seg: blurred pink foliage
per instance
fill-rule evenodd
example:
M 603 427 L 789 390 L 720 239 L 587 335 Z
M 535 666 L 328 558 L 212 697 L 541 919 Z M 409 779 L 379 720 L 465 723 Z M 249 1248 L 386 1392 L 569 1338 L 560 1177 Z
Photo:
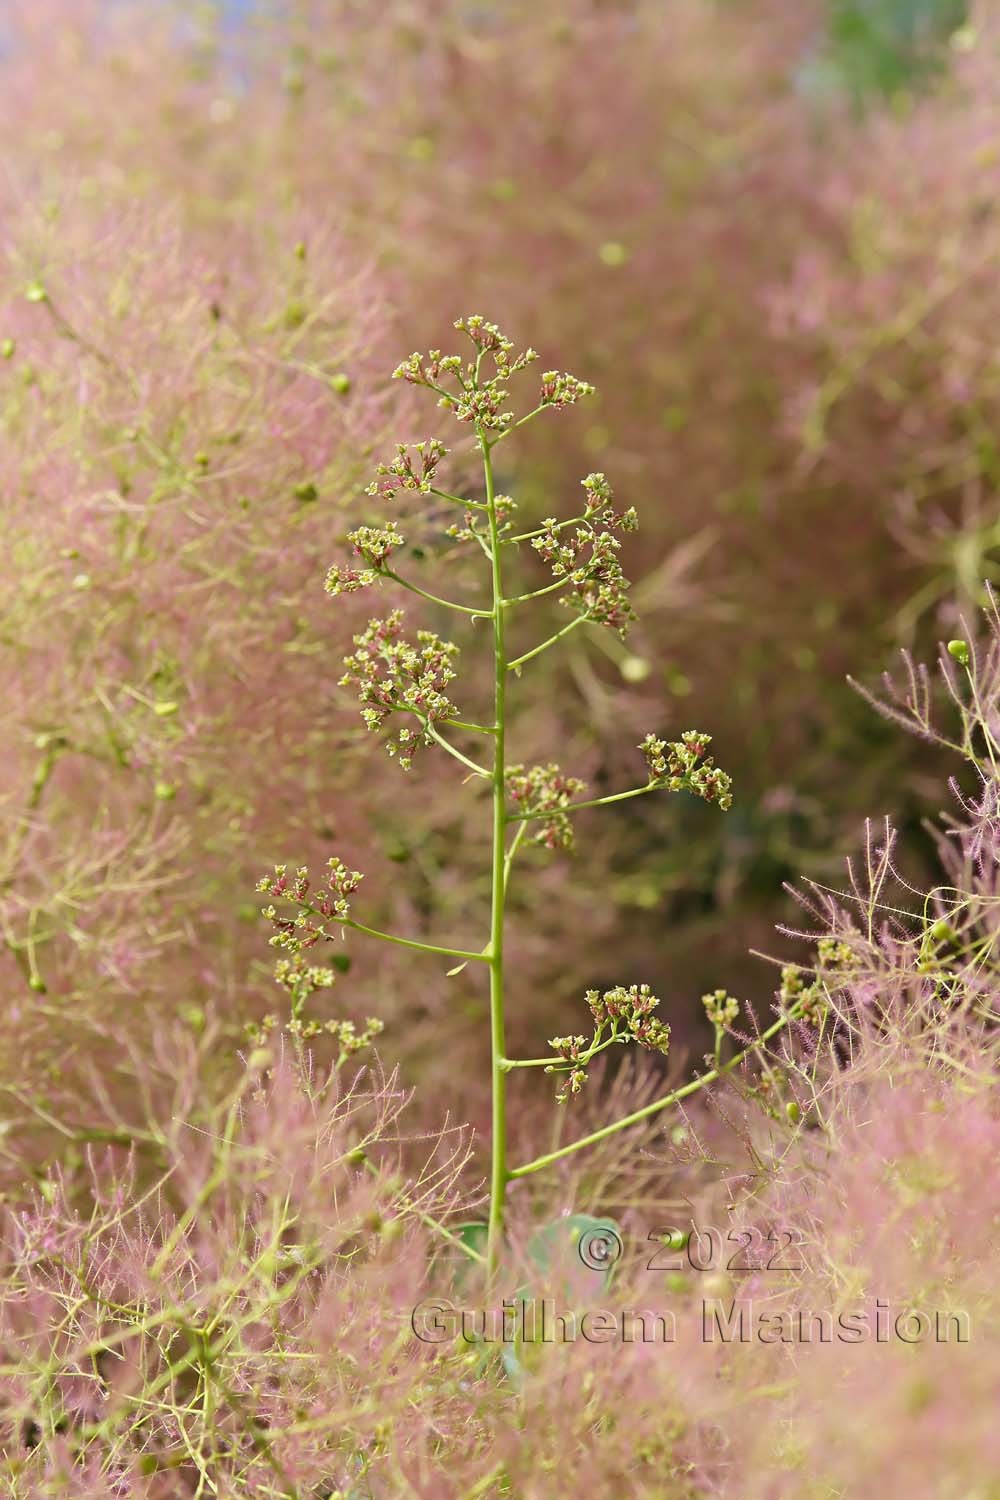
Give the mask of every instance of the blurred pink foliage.
M 626 813 L 602 830 L 600 864 L 546 865 L 516 916 L 517 1044 L 551 1031 L 622 946 L 683 1025 L 684 997 L 737 974 L 748 939 L 767 941 L 782 878 L 801 867 L 828 883 L 864 812 L 895 810 L 905 841 L 939 790 L 840 683 L 954 620 L 996 570 L 995 67 L 989 16 L 935 94 L 859 122 L 818 106 L 794 86 L 813 8 L 569 1 L 557 16 L 521 0 L 493 8 L 443 0 L 315 4 L 222 38 L 200 11 L 40 0 L 15 11 L 0 100 L 5 156 L 0 192 L 0 508 L 7 562 L 0 588 L 0 680 L 8 712 L 0 804 L 0 961 L 10 1035 L 1 1066 L 7 1176 L 29 1158 L 66 1157 L 25 1223 L 111 1294 L 147 1297 L 150 1258 L 212 1175 L 191 1144 L 234 1080 L 242 1022 L 272 1004 L 253 885 L 259 869 L 291 850 L 320 867 L 335 846 L 370 873 L 364 894 L 408 932 L 475 922 L 486 863 L 448 772 L 424 757 L 409 805 L 334 686 L 366 605 L 331 611 L 322 581 L 348 527 L 372 518 L 362 488 L 411 418 L 384 380 L 397 356 L 477 304 L 598 385 L 598 403 L 500 477 L 539 519 L 579 492 L 579 448 L 643 514 L 627 559 L 641 626 L 630 647 L 573 648 L 565 678 L 540 667 L 516 736 L 525 760 L 552 753 L 599 791 L 615 783 L 643 725 L 709 718 L 739 798 L 723 835 Z M 269 1116 L 243 1119 L 229 1198 L 204 1220 L 182 1266 L 195 1315 L 231 1283 L 258 1227 L 256 1189 L 280 1207 L 291 1141 L 316 1168 L 301 1208 L 327 1258 L 325 1313 L 283 1300 L 284 1331 L 245 1379 L 275 1425 L 303 1423 L 289 1349 L 319 1360 L 318 1428 L 290 1441 L 280 1460 L 317 1487 L 372 1465 L 372 1492 L 474 1493 L 500 1454 L 519 1495 L 630 1485 L 630 1492 L 798 1497 L 809 1473 L 861 1497 L 949 1475 L 972 1487 L 999 1481 L 984 1392 L 995 1375 L 985 1335 L 973 1361 L 961 1350 L 740 1349 L 731 1368 L 704 1356 L 680 1371 L 659 1349 L 542 1351 L 525 1428 L 508 1393 L 448 1357 L 412 1379 L 393 1332 L 351 1322 L 364 1295 L 402 1308 L 422 1284 L 427 1246 L 408 1209 L 404 1257 L 364 1216 L 394 1217 L 407 1194 L 323 1153 L 324 1129 L 279 1082 Z M 847 1295 L 964 1297 L 992 1329 L 983 1166 L 997 1146 L 990 1026 L 933 1015 L 913 940 L 892 933 L 869 951 L 844 1003 L 865 1046 L 819 1081 L 823 1130 L 745 1124 L 740 1101 L 721 1103 L 726 1150 L 746 1145 L 755 1206 L 805 1226 L 821 1258 L 793 1295 L 825 1305 Z M 386 1051 L 424 1085 L 413 1127 L 439 1115 L 440 1084 L 476 1124 L 484 1118 L 481 992 L 354 943 L 336 1010 L 387 1016 Z M 33 1375 L 5 1394 L 20 1423 L 52 1377 L 72 1405 L 108 1399 L 73 1363 L 104 1317 L 65 1321 L 66 1271 L 39 1257 L 14 1297 L 5 1339 Z M 132 1494 L 191 1493 L 135 1468 L 146 1448 L 115 1431 L 78 1466 L 69 1429 L 9 1462 L 25 1496 L 63 1469 L 79 1494 L 106 1494 L 111 1469 Z M 101 1196 L 134 1192 L 120 1161 L 87 1164 L 95 1147 L 137 1137 L 175 1164 L 177 1198 L 122 1227 Z M 946 873 L 992 920 L 994 809 L 987 792 Z M 399 1429 L 393 1438 L 369 1409 L 331 1465 L 326 1447 L 361 1368 Z M 601 1182 L 601 1162 L 547 1190 L 569 1208 Z M 647 1196 L 669 1196 L 683 1172 L 674 1159 L 656 1165 Z M 979 959 L 962 982 L 992 1006 L 992 968 Z M 538 1106 L 524 1102 L 516 1126 L 537 1149 Z M 334 1222 L 323 1216 L 329 1169 L 343 1189 Z M 328 1348 L 345 1319 L 352 1347 L 339 1367 Z M 819 931 L 846 932 L 844 914 L 822 906 Z M 201 1062 L 171 1050 L 177 1021 Z M 698 1161 L 692 1194 L 723 1175 Z M 183 1445 L 175 1412 L 156 1441 Z M 344 1263 L 358 1233 L 372 1264 Z M 524 1195 L 524 1232 L 543 1207 Z M 239 1459 L 270 1473 L 253 1443 Z M 525 585 L 545 577 L 526 555 Z

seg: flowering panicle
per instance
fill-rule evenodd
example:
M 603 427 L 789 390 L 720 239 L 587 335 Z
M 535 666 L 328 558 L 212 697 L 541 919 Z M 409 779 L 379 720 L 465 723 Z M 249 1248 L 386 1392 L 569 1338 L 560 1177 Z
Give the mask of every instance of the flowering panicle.
M 409 770 L 415 749 L 435 743 L 492 787 L 491 935 L 481 948 L 452 948 L 395 936 L 349 921 L 346 895 L 360 877 L 334 861 L 328 890 L 309 901 L 307 871 L 301 869 L 291 882 L 282 866 L 259 889 L 299 905 L 288 917 L 271 905 L 264 912 L 275 930 L 270 942 L 285 950 L 275 976 L 293 1000 L 289 1030 L 297 1043 L 320 1034 L 336 1037 L 342 1062 L 377 1034 L 374 1020 L 360 1036 L 348 1022 L 304 1020 L 306 999 L 333 983 L 333 970 L 309 963 L 305 953 L 320 939 L 332 939 L 323 919 L 331 915 L 368 935 L 459 961 L 448 973 L 456 975 L 474 959 L 489 965 L 491 981 L 493 1119 L 500 1122 L 493 1144 L 486 1266 L 494 1272 L 502 1248 L 505 1184 L 506 1174 L 502 1102 L 506 1076 L 514 1068 L 540 1066 L 561 1078 L 557 1100 L 565 1102 L 582 1090 L 591 1059 L 614 1045 L 633 1043 L 664 1056 L 669 1050 L 671 1028 L 654 1014 L 660 1002 L 646 984 L 587 992 L 594 1033 L 554 1037 L 550 1057 L 519 1060 L 502 1056 L 496 1021 L 504 1016 L 504 899 L 517 852 L 525 836 L 551 850 L 573 847 L 572 815 L 578 807 L 594 807 L 665 788 L 687 790 L 726 809 L 731 803 L 730 779 L 707 754 L 709 736 L 690 731 L 673 744 L 648 735 L 643 743 L 649 781 L 630 790 L 581 802 L 586 783 L 550 762 L 531 766 L 506 764 L 507 680 L 566 634 L 560 630 L 521 656 L 507 654 L 506 611 L 550 593 L 576 614 L 568 627 L 585 620 L 609 626 L 623 637 L 635 616 L 619 558 L 623 534 L 637 530 L 636 510 L 616 510 L 611 485 L 600 471 L 585 475 L 583 512 L 561 522 L 552 517 L 523 535 L 513 535 L 515 502 L 496 492 L 492 451 L 505 434 L 547 409 L 561 409 L 592 393 L 594 387 L 558 370 L 543 373 L 538 404 L 518 420 L 508 405 L 510 379 L 539 358 L 531 347 L 518 355 L 498 326 L 475 314 L 454 324 L 473 346 L 470 358 L 433 349 L 425 356 L 414 352 L 395 369 L 394 377 L 430 389 L 459 421 L 472 423 L 483 464 L 483 498 L 463 497 L 435 488 L 436 471 L 447 450 L 439 440 L 397 445 L 393 461 L 379 465 L 367 494 L 387 499 L 407 490 L 455 507 L 461 517 L 445 529 L 452 541 L 475 542 L 490 564 L 492 605 L 480 610 L 428 592 L 393 572 L 388 560 L 405 541 L 393 524 L 360 526 L 348 535 L 361 566 L 331 566 L 325 586 L 331 595 L 349 593 L 382 579 L 392 579 L 437 607 L 492 621 L 494 694 L 492 723 L 465 722 L 448 695 L 459 647 L 425 629 L 406 639 L 401 609 L 370 620 L 344 661 L 342 684 L 356 687 L 367 728 L 379 732 L 393 713 L 412 717 L 387 738 L 386 751 Z M 526 541 L 552 570 L 552 584 L 522 594 L 505 588 L 499 544 Z M 436 726 L 486 736 L 493 753 L 474 761 Z M 735 1004 L 721 991 L 705 1000 L 716 1026 L 716 1056 L 726 1027 L 736 1016 Z M 534 1170 L 547 1162 L 543 1157 L 520 1171 Z
M 290 876 L 287 865 L 281 864 L 257 882 L 256 891 L 271 897 L 273 902 L 261 910 L 274 929 L 270 944 L 285 951 L 273 969 L 275 981 L 291 998 L 290 1018 L 285 1030 L 301 1039 L 319 1035 L 321 1031 L 337 1036 L 343 1059 L 367 1044 L 382 1030 L 382 1022 L 369 1020 L 365 1032 L 358 1037 L 351 1022 L 332 1021 L 322 1024 L 302 1021 L 305 1005 L 314 993 L 331 988 L 336 980 L 333 968 L 311 963 L 305 955 L 318 941 L 333 941 L 334 936 L 323 924 L 349 921 L 349 899 L 364 878 L 361 872 L 349 869 L 336 855 L 328 860 L 324 882 L 313 888 L 307 867 L 301 866 Z M 272 1016 L 261 1022 L 262 1031 L 248 1033 L 258 1046 L 276 1022 Z M 295 908 L 294 915 L 286 916 L 273 904 L 277 900 Z
M 368 565 L 362 570 L 349 565 L 331 565 L 326 576 L 325 589 L 332 596 L 354 592 L 377 582 L 385 573 L 385 565 L 393 551 L 404 544 L 404 539 L 392 522 L 381 528 L 363 526 L 348 534 L 348 540 L 352 543 L 355 553 Z
M 439 439 L 429 439 L 410 445 L 402 443 L 396 445 L 396 457 L 389 463 L 379 463 L 376 468 L 377 478 L 366 487 L 365 494 L 382 499 L 392 498 L 400 490 L 414 491 L 425 494 L 431 491 L 437 468 L 441 460 L 449 451 Z
M 586 791 L 586 783 L 575 777 L 564 775 L 556 763 L 532 766 L 527 772 L 521 764 L 507 768 L 506 779 L 508 794 L 520 814 L 532 814 L 538 825 L 533 840 L 550 849 L 571 849 L 575 840 L 571 821 L 563 810 L 578 796 Z
M 664 742 L 650 732 L 639 746 L 644 755 L 649 772 L 651 786 L 663 787 L 671 791 L 686 790 L 726 811 L 732 806 L 731 777 L 715 765 L 713 758 L 705 753 L 712 736 L 696 731 L 686 731 L 679 742 Z
M 347 670 L 340 684 L 357 686 L 364 722 L 373 731 L 379 730 L 392 712 L 411 712 L 425 726 L 421 734 L 403 726 L 385 746 L 389 755 L 397 758 L 402 769 L 409 770 L 416 746 L 433 742 L 429 726 L 436 721 L 453 717 L 459 712 L 443 691 L 456 675 L 452 664 L 458 653 L 458 647 L 429 631 L 418 631 L 415 645 L 407 641 L 402 634 L 403 611 L 396 609 L 383 618 L 372 619 L 364 632 L 353 638 L 357 650 L 343 660 Z
M 630 624 L 636 617 L 627 597 L 629 582 L 624 576 L 617 555 L 621 543 L 609 530 L 596 531 L 589 526 L 577 528 L 571 538 L 559 525 L 555 517 L 549 517 L 542 522 L 542 534 L 532 539 L 532 546 L 550 567 L 554 578 L 566 583 L 568 591 L 560 602 L 597 623 L 607 625 L 624 637 Z
M 603 993 L 596 990 L 587 991 L 585 997 L 594 1022 L 594 1032 L 589 1042 L 581 1035 L 551 1038 L 549 1044 L 560 1060 L 550 1065 L 544 1071 L 562 1075 L 565 1081 L 556 1096 L 558 1102 L 564 1102 L 579 1093 L 587 1079 L 586 1065 L 594 1056 L 615 1044 L 637 1043 L 646 1049 L 667 1055 L 670 1042 L 670 1027 L 652 1014 L 660 1002 L 647 985 L 618 986 Z

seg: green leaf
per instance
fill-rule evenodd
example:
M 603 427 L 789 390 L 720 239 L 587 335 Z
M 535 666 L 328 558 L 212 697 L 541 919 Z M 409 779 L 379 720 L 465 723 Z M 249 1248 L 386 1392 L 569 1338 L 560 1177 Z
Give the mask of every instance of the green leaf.
M 477 1277 L 481 1282 L 483 1266 L 449 1241 L 444 1241 L 436 1258 L 447 1263 L 452 1268 L 454 1289 L 458 1291 L 473 1283 Z M 469 1249 L 485 1259 L 488 1245 L 488 1227 L 485 1222 L 467 1221 L 446 1226 L 451 1234 Z
M 585 1214 L 572 1214 L 559 1219 L 537 1231 L 528 1242 L 527 1251 L 530 1261 L 546 1276 L 569 1275 L 574 1285 L 601 1290 L 609 1285 L 617 1262 L 623 1252 L 623 1239 L 615 1221 L 609 1218 L 599 1218 Z

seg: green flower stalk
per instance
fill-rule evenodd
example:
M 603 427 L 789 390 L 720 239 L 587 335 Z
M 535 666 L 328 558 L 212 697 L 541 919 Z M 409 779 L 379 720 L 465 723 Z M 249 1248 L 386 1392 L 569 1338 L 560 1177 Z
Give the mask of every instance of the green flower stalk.
M 490 929 L 482 948 L 458 948 L 416 941 L 377 931 L 354 920 L 349 901 L 362 877 L 334 858 L 324 883 L 313 889 L 307 871 L 280 866 L 257 887 L 272 899 L 264 913 L 275 929 L 271 942 L 283 951 L 276 978 L 293 999 L 292 1025 L 297 1036 L 320 1034 L 303 1016 L 307 1001 L 333 984 L 333 972 L 303 957 L 313 947 L 350 929 L 456 962 L 456 969 L 476 960 L 489 969 L 492 1115 L 487 1271 L 496 1272 L 503 1241 L 506 1191 L 511 1181 L 684 1098 L 737 1064 L 751 1048 L 720 1065 L 721 1029 L 732 1021 L 731 1005 L 712 1018 L 717 1026 L 715 1068 L 679 1091 L 546 1157 L 512 1168 L 507 1161 L 506 1086 L 514 1069 L 540 1067 L 562 1079 L 558 1100 L 567 1104 L 581 1091 L 589 1061 L 615 1045 L 634 1043 L 664 1056 L 669 1048 L 669 1025 L 652 1014 L 660 1002 L 643 983 L 586 993 L 593 1034 L 553 1038 L 547 1058 L 510 1059 L 505 1051 L 505 907 L 516 857 L 526 839 L 557 851 L 572 847 L 574 814 L 657 790 L 685 791 L 725 810 L 732 804 L 731 780 L 708 753 L 710 735 L 691 730 L 670 742 L 650 732 L 638 747 L 646 763 L 646 780 L 628 790 L 587 800 L 585 783 L 555 765 L 507 764 L 508 696 L 529 664 L 581 625 L 604 626 L 624 638 L 635 616 L 620 560 L 621 536 L 639 525 L 634 508 L 618 511 L 605 474 L 587 474 L 580 513 L 565 520 L 549 517 L 533 532 L 514 533 L 516 503 L 495 490 L 494 450 L 520 427 L 545 412 L 561 410 L 592 394 L 594 387 L 567 374 L 544 372 L 534 404 L 520 417 L 510 404 L 510 384 L 539 358 L 532 348 L 518 354 L 497 326 L 476 315 L 454 324 L 472 345 L 466 356 L 412 353 L 393 375 L 437 395 L 439 406 L 470 430 L 482 465 L 482 494 L 466 498 L 439 487 L 438 472 L 449 451 L 438 438 L 397 446 L 394 459 L 380 465 L 365 494 L 388 503 L 402 494 L 459 508 L 463 519 L 444 528 L 449 539 L 473 546 L 490 572 L 490 606 L 478 609 L 431 594 L 389 566 L 404 539 L 391 521 L 360 526 L 348 536 L 360 565 L 334 564 L 325 585 L 332 596 L 390 583 L 461 615 L 491 621 L 493 722 L 482 725 L 464 721 L 452 697 L 459 647 L 424 629 L 409 637 L 401 609 L 371 619 L 345 660 L 344 684 L 356 688 L 367 728 L 386 735 L 385 748 L 408 773 L 418 751 L 440 748 L 457 761 L 469 778 L 488 783 L 492 833 Z M 558 632 L 514 658 L 507 648 L 511 613 L 550 593 L 557 596 L 571 618 Z M 505 594 L 504 549 L 527 543 L 553 575 L 551 583 L 518 597 Z M 480 735 L 488 747 L 483 762 L 465 754 L 449 731 Z M 364 1032 L 345 1035 L 351 1053 L 376 1037 L 379 1023 L 368 1017 Z

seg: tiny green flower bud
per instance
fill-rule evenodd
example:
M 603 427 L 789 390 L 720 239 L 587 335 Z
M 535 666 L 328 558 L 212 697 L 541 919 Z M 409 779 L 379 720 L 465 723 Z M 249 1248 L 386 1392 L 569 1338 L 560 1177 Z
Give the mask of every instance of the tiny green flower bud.
M 16 350 L 16 344 L 13 338 L 4 338 L 0 345 L 0 355 L 3 359 L 8 360 L 12 358 Z
M 969 666 L 970 656 L 968 645 L 966 641 L 959 639 L 948 641 L 947 646 L 948 652 L 961 666 Z
M 630 654 L 623 659 L 620 664 L 620 672 L 623 679 L 629 683 L 640 683 L 650 676 L 651 668 L 650 664 L 646 659 L 639 656 Z
M 789 1100 L 785 1106 L 785 1112 L 787 1120 L 793 1125 L 798 1124 L 801 1118 L 801 1110 L 799 1104 L 794 1100 Z
M 165 781 L 157 781 L 154 790 L 154 794 L 157 800 L 164 801 L 169 801 L 174 799 L 176 795 L 176 787 L 172 784 Z
M 48 301 L 48 295 L 44 286 L 40 281 L 34 280 L 27 285 L 24 294 L 27 301 L 31 303 L 38 304 Z
M 945 943 L 954 942 L 957 937 L 955 930 L 948 921 L 943 918 L 938 918 L 929 929 L 929 936 L 934 942 Z
M 349 376 L 343 372 L 338 372 L 330 377 L 330 386 L 332 390 L 341 395 L 346 395 L 351 390 L 351 381 Z
M 625 264 L 629 257 L 629 252 L 626 246 L 618 242 L 610 241 L 600 245 L 599 256 L 603 264 L 609 267 L 619 267 Z

